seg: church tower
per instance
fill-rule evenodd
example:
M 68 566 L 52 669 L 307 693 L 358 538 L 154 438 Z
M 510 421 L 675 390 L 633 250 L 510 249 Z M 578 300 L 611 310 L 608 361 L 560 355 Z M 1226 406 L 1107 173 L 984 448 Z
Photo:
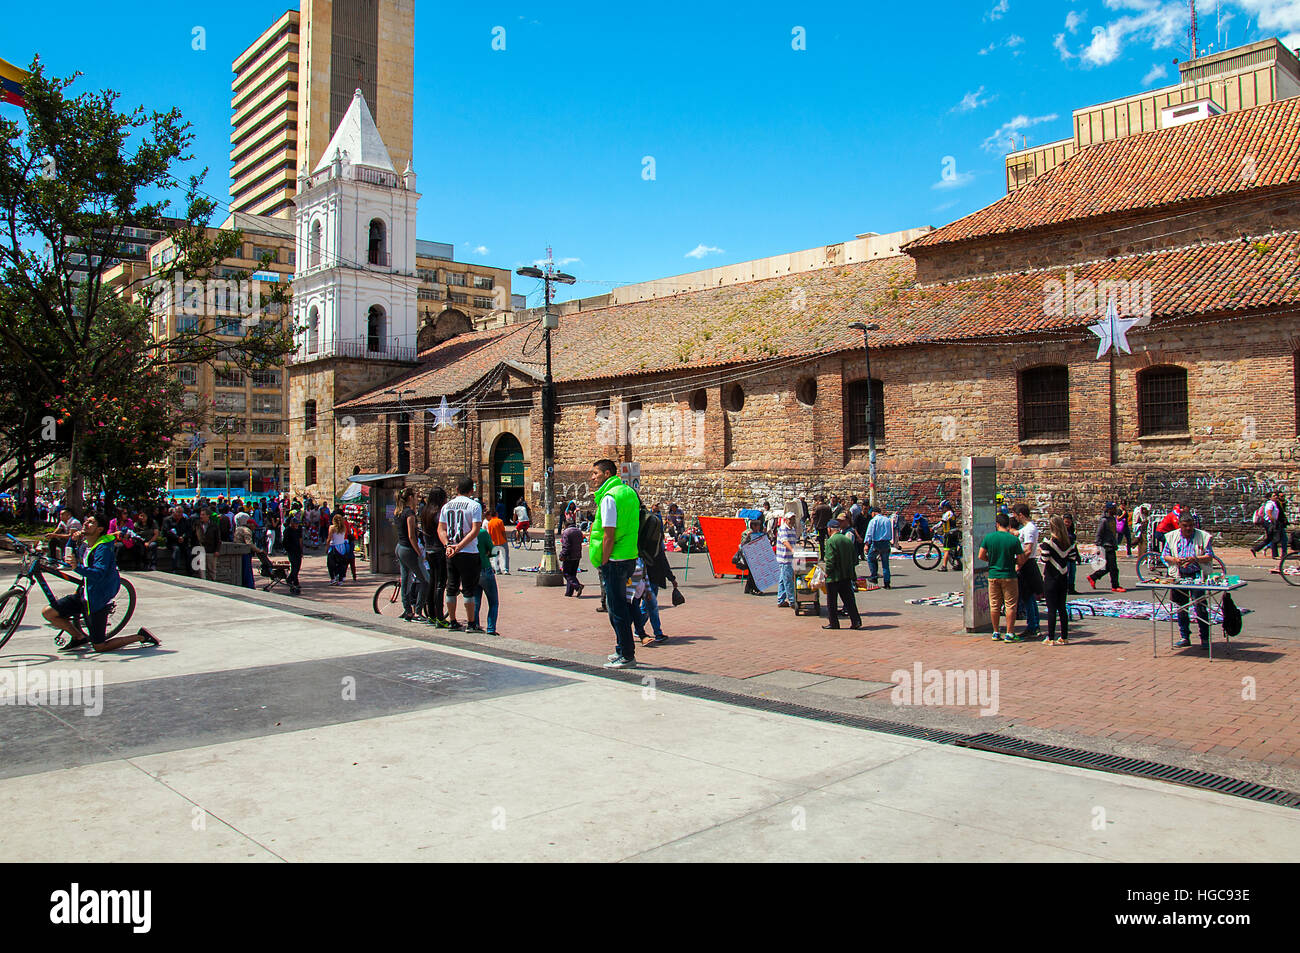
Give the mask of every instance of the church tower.
M 408 370 L 415 363 L 417 326 L 416 215 L 419 196 L 410 163 L 399 175 L 377 129 L 362 92 L 358 89 L 315 170 L 300 172 L 296 200 L 296 270 L 292 286 L 294 323 L 300 331 L 289 368 L 290 492 L 310 492 L 330 500 L 345 487 L 351 466 L 344 473 L 337 459 L 340 427 L 351 428 L 355 425 L 335 420 L 334 405 Z

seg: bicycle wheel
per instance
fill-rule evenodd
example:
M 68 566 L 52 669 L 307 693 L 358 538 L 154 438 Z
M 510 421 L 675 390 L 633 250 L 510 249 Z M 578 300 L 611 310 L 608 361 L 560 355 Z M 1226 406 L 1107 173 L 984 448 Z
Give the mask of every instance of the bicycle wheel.
M 913 554 L 913 563 L 922 570 L 933 570 L 938 566 L 942 558 L 942 548 L 933 542 L 926 542 L 917 547 Z
M 1168 569 L 1159 553 L 1152 551 L 1144 555 L 1136 564 L 1136 575 L 1140 582 L 1147 583 L 1167 575 Z
M 399 581 L 390 581 L 380 585 L 375 592 L 373 600 L 373 608 L 375 613 L 390 617 L 398 617 L 404 614 L 401 598 L 401 589 Z
M 4 646 L 18 627 L 25 613 L 27 602 L 27 591 L 19 586 L 15 586 L 6 592 L 0 599 L 0 649 Z
M 952 570 L 956 572 L 961 572 L 963 568 L 962 555 L 960 551 L 955 550 L 950 555 L 949 565 Z
M 1293 586 L 1300 586 L 1300 552 L 1287 555 L 1280 560 L 1278 567 L 1284 581 Z M 4 644 L 1 640 L 0 645 Z
M 125 578 L 121 578 L 121 590 L 110 604 L 108 621 L 106 631 L 106 638 L 110 638 L 120 633 L 132 616 L 136 602 L 136 594 L 132 584 Z M 124 595 L 126 604 L 122 605 Z

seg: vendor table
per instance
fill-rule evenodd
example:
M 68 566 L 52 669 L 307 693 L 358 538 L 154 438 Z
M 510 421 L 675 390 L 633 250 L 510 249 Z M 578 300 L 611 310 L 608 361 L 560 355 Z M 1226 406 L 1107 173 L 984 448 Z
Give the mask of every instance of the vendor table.
M 1153 657 L 1157 654 L 1159 614 L 1160 609 L 1168 610 L 1171 636 L 1171 648 L 1175 641 L 1174 634 L 1177 630 L 1177 617 L 1180 607 L 1173 602 L 1172 593 L 1176 590 L 1186 590 L 1190 598 L 1184 609 L 1189 613 L 1189 638 L 1193 626 L 1197 626 L 1196 609 L 1197 604 L 1204 604 L 1209 618 L 1210 635 L 1208 652 L 1209 660 L 1213 659 L 1213 648 L 1214 608 L 1218 605 L 1222 619 L 1222 601 L 1225 594 L 1245 587 L 1247 583 L 1240 581 L 1230 584 L 1221 580 L 1213 583 L 1204 582 L 1200 577 L 1174 582 L 1159 582 L 1141 583 L 1130 588 L 1150 592 L 1152 597 Z M 1224 630 L 1223 635 L 1224 641 L 1230 653 L 1230 637 Z

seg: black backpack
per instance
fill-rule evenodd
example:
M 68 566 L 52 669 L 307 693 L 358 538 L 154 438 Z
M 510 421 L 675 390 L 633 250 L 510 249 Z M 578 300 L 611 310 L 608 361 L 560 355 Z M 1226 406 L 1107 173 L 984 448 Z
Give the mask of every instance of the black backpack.
M 1242 630 L 1242 614 L 1229 593 L 1225 593 L 1222 600 L 1223 629 L 1228 637 L 1237 637 Z
M 648 510 L 638 497 L 639 509 L 638 554 L 648 566 L 657 557 L 663 547 L 663 525 L 661 520 Z

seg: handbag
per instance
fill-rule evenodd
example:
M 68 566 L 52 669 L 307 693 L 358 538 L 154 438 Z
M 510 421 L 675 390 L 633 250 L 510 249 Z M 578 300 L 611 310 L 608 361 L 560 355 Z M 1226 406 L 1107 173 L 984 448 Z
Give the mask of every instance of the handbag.
M 675 588 L 672 590 L 671 601 L 673 606 L 680 606 L 686 601 L 684 595 L 681 593 L 679 588 Z

